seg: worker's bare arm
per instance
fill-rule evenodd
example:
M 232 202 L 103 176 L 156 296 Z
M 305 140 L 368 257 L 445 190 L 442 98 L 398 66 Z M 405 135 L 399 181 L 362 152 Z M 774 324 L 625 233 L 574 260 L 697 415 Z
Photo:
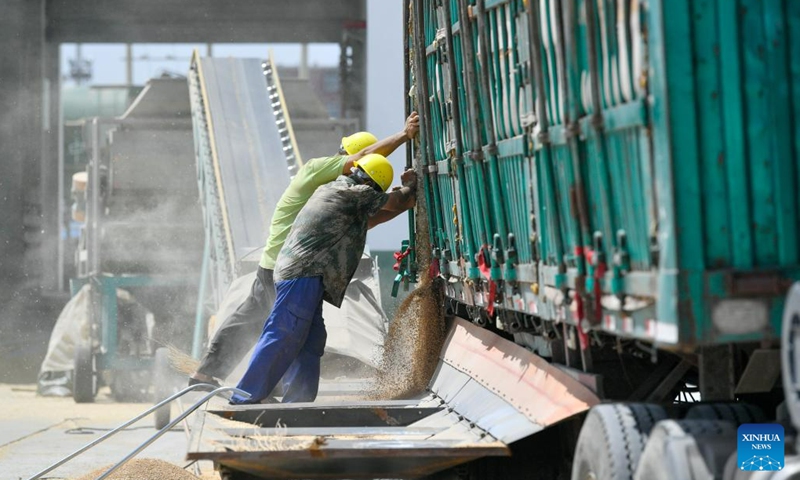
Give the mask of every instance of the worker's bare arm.
M 416 194 L 417 178 L 414 170 L 407 170 L 401 175 L 402 187 L 398 189 L 395 189 L 388 194 L 388 199 L 382 210 L 397 212 L 402 212 L 413 206 Z
M 419 128 L 419 118 L 417 112 L 412 112 L 407 119 L 403 130 L 383 139 L 355 154 L 349 156 L 343 168 L 343 174 L 348 174 L 353 166 L 353 163 L 366 155 L 376 153 L 384 156 L 388 156 L 407 141 L 412 139 L 417 135 Z
M 405 206 L 414 198 L 415 193 L 415 189 L 403 186 L 398 190 L 389 193 L 389 197 L 386 203 L 382 209 L 382 211 L 402 212 L 406 210 Z
M 384 207 L 374 215 L 368 219 L 368 228 L 372 228 L 375 226 L 390 220 L 402 213 L 414 207 L 416 203 L 416 175 L 414 171 L 410 170 L 405 172 L 400 176 L 405 186 L 400 186 L 394 187 L 390 193 L 390 199 Z M 405 201 L 402 200 L 404 193 L 404 189 L 410 189 L 411 193 L 405 197 Z M 398 193 L 398 196 L 393 199 L 392 194 Z M 395 204 L 395 201 L 402 202 Z M 413 175 L 413 180 L 410 179 Z

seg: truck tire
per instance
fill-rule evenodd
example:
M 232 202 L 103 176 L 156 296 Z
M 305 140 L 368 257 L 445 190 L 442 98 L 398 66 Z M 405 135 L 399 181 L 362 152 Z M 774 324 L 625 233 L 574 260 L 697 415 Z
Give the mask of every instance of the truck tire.
M 75 363 L 73 381 L 73 398 L 76 403 L 89 403 L 94 402 L 97 386 L 96 366 L 95 359 L 91 346 L 86 343 L 81 343 L 76 347 L 75 356 Z
M 798 351 L 800 347 L 800 282 L 793 284 L 786 298 L 782 322 L 781 347 L 781 362 L 782 378 L 786 405 L 795 428 L 800 427 L 800 355 Z
M 731 454 L 736 448 L 736 426 L 729 422 L 718 420 L 665 420 L 658 423 L 651 433 L 635 473 L 634 480 L 713 480 L 722 477 L 726 462 Z
M 154 356 L 153 369 L 153 378 L 154 404 L 156 404 L 173 394 L 172 381 L 172 373 L 169 358 L 169 349 L 161 347 L 157 349 Z M 171 405 L 168 404 L 161 407 L 154 412 L 154 423 L 155 429 L 160 430 L 167 426 L 170 422 L 171 414 Z
M 737 426 L 746 423 L 763 423 L 768 420 L 761 409 L 753 405 L 742 403 L 710 403 L 693 406 L 689 409 L 684 418 L 688 420 L 719 420 L 731 422 Z
M 607 404 L 596 406 L 591 409 L 581 429 L 576 447 L 571 476 L 571 480 L 631 480 L 645 446 L 649 432 L 659 420 L 666 418 L 666 414 L 662 408 L 656 405 L 638 404 Z

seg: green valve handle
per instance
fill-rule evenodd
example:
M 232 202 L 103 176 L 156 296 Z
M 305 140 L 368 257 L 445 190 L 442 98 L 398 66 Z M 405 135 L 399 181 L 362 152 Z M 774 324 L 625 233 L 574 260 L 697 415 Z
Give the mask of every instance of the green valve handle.
M 397 274 L 394 280 L 391 293 L 392 298 L 396 298 L 399 290 L 399 287 L 403 277 L 402 274 Z
M 396 297 L 399 290 L 400 283 L 404 283 L 404 288 L 408 290 L 410 274 L 409 265 L 409 256 L 413 251 L 408 240 L 404 240 L 401 244 L 401 250 L 393 255 L 396 261 L 393 269 L 398 272 L 394 280 L 391 294 L 393 298 Z

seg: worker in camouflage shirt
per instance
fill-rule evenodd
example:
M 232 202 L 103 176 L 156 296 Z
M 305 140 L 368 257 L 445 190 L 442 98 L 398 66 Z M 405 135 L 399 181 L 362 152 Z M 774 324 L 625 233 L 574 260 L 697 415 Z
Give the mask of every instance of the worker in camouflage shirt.
M 380 140 L 368 132 L 359 132 L 343 138 L 338 156 L 316 158 L 306 161 L 279 200 L 272 218 L 269 235 L 249 295 L 223 323 L 211 340 L 199 367 L 189 378 L 189 385 L 204 383 L 219 386 L 216 379 L 226 379 L 254 344 L 263 329 L 265 320 L 271 312 L 276 295 L 273 274 L 278 255 L 299 212 L 318 187 L 333 181 L 341 175 L 350 173 L 354 163 L 368 154 L 375 153 L 387 156 L 416 135 L 419 128 L 419 118 L 416 112 L 411 112 L 402 130 L 390 136 Z M 380 223 L 390 220 L 399 213 L 382 211 L 371 221 Z
M 274 274 L 277 296 L 272 312 L 267 320 L 247 369 L 237 387 L 251 394 L 249 400 L 234 394 L 230 403 L 257 403 L 266 398 L 283 376 L 285 390 L 282 402 L 307 402 L 316 399 L 319 384 L 320 362 L 327 336 L 322 315 L 322 300 L 340 307 L 345 290 L 357 267 L 365 245 L 367 229 L 379 223 L 384 214 L 393 215 L 411 208 L 415 200 L 416 176 L 412 170 L 402 173 L 402 188 L 386 193 L 392 182 L 393 170 L 387 159 L 379 154 L 369 154 L 355 162 L 351 173 L 317 189 L 300 212 L 277 258 Z

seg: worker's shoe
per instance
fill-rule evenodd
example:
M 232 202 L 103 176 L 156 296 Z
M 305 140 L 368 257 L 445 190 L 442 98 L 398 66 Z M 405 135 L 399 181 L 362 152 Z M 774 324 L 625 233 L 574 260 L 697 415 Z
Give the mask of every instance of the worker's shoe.
M 273 396 L 269 396 L 264 399 L 258 402 L 255 403 L 259 404 L 277 404 L 282 403 L 281 401 L 277 399 Z M 254 404 L 254 403 L 246 402 L 246 401 L 241 403 L 230 400 L 228 405 L 243 405 Z
M 191 377 L 189 377 L 188 382 L 188 386 L 192 386 L 200 384 L 204 384 L 209 385 L 214 388 L 208 389 L 211 390 L 216 389 L 221 387 L 220 383 L 213 379 L 209 381 L 205 381 L 201 380 Z

